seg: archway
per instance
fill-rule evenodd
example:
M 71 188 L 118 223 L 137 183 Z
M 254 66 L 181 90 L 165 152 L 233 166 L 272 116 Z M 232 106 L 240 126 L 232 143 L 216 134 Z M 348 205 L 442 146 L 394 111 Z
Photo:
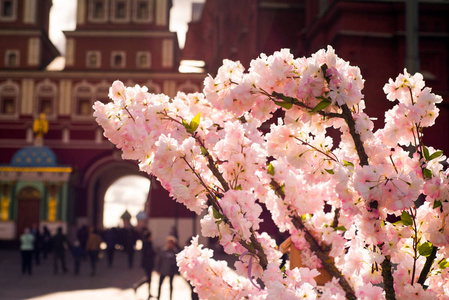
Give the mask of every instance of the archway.
M 144 177 L 135 175 L 131 175 L 122 177 L 114 182 L 107 190 L 104 197 L 103 220 L 103 228 L 119 227 L 121 224 L 120 216 L 126 211 L 128 211 L 132 217 L 130 222 L 133 226 L 137 225 L 136 215 L 145 209 L 145 204 L 147 200 L 150 186 L 150 180 Z
M 33 224 L 39 224 L 40 215 L 40 208 L 41 194 L 35 187 L 27 186 L 20 190 L 18 194 L 18 207 L 17 230 L 17 237 L 19 237 L 23 232 L 26 227 L 31 228 Z

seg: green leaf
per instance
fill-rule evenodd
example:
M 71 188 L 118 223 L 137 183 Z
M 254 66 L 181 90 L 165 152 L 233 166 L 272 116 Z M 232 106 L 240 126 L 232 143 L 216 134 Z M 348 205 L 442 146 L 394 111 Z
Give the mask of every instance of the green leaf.
M 426 243 L 421 244 L 418 249 L 420 255 L 427 257 L 431 255 L 433 248 L 433 247 L 432 243 L 428 242 L 424 242 Z
M 441 261 L 440 260 L 439 265 L 440 269 L 444 269 L 449 267 L 449 261 L 446 259 L 445 259 Z
M 398 222 L 402 222 L 404 225 L 408 226 L 413 224 L 413 222 L 412 218 L 408 212 L 404 211 L 403 211 L 401 215 L 401 221 Z
M 242 186 L 240 185 L 239 185 L 234 189 L 237 190 L 242 190 Z
M 336 230 L 343 231 L 347 231 L 347 229 L 343 226 L 339 226 L 334 229 Z
M 270 163 L 268 167 L 267 173 L 270 175 L 274 176 L 275 174 L 274 168 L 272 164 Z
M 312 112 L 317 112 L 326 108 L 331 104 L 331 101 L 327 99 L 324 98 L 321 102 L 316 105 L 311 111 Z
M 422 172 L 423 173 L 423 177 L 428 178 L 426 179 L 431 179 L 432 177 L 432 171 L 426 168 L 424 168 Z
M 191 133 L 191 129 L 190 124 L 188 124 L 183 118 L 182 123 L 182 124 L 185 128 L 187 132 Z
M 429 161 L 430 161 L 441 156 L 443 153 L 443 151 L 437 151 L 431 155 L 430 156 L 428 160 Z
M 334 171 L 331 169 L 325 169 L 326 172 L 330 174 L 334 174 Z
M 200 112 L 198 112 L 198 114 L 191 120 L 190 125 L 191 130 L 194 132 L 196 131 L 199 125 L 200 121 Z
M 224 217 L 224 215 L 223 215 L 214 208 L 213 209 L 213 215 L 215 219 L 222 220 Z
M 348 161 L 344 160 L 343 159 L 344 165 L 345 167 L 350 166 L 354 167 L 354 164 Z
M 205 156 L 208 154 L 208 151 L 205 147 L 201 146 L 200 150 L 201 148 L 201 153 L 204 157 Z
M 423 146 L 423 152 L 424 158 L 427 160 L 425 161 L 429 161 L 429 151 L 427 147 L 425 146 Z
M 284 101 L 279 101 L 273 100 L 275 104 L 288 110 L 292 108 L 293 104 L 293 103 L 288 102 Z
M 437 200 L 435 200 L 433 205 L 433 209 L 440 207 L 442 205 L 441 201 Z

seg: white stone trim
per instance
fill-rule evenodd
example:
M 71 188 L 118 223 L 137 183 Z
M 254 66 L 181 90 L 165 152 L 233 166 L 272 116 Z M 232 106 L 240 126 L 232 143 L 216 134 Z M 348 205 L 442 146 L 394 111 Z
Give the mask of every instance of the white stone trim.
M 76 24 L 81 25 L 85 24 L 86 20 L 86 0 L 77 0 L 77 11 L 76 20 Z
M 117 69 L 121 69 L 126 67 L 126 52 L 124 51 L 112 51 L 111 53 L 111 57 L 110 64 L 111 68 Z M 122 57 L 121 58 L 121 62 L 120 64 L 116 64 L 115 59 L 118 56 Z
M 110 18 L 112 23 L 129 23 L 130 19 L 130 13 L 131 9 L 130 8 L 130 4 L 131 4 L 129 0 L 111 0 L 111 13 Z M 118 4 L 120 3 L 124 4 L 125 8 L 124 9 L 124 17 L 122 18 L 117 18 L 116 15 L 117 4 Z
M 156 0 L 156 25 L 162 26 L 166 26 L 167 24 L 167 1 L 165 0 Z
M 5 67 L 19 67 L 20 65 L 20 51 L 16 49 L 7 49 L 5 52 L 4 63 Z M 11 54 L 15 54 L 15 62 L 13 66 L 10 62 L 10 56 Z
M 73 38 L 67 38 L 66 43 L 65 65 L 66 66 L 73 66 L 75 62 L 75 39 Z
M 151 68 L 152 63 L 151 58 L 151 53 L 148 51 L 138 51 L 136 54 L 136 67 L 140 69 L 147 69 Z M 143 59 L 147 60 L 145 61 L 141 60 Z
M 18 0 L 0 0 L 0 21 L 4 21 L 13 22 L 17 20 L 17 6 Z M 4 6 L 6 1 L 11 1 L 12 6 L 11 11 L 11 16 L 4 16 L 3 13 Z
M 160 85 L 155 83 L 151 80 L 148 80 L 145 85 L 148 89 L 150 93 L 159 94 L 160 94 L 162 90 Z
M 39 108 L 40 108 L 40 101 L 41 97 L 51 98 L 51 113 L 46 115 L 47 119 L 55 119 L 58 111 L 58 88 L 56 84 L 48 79 L 44 79 L 46 80 L 40 82 L 36 84 L 35 89 L 35 102 L 33 115 L 37 118 L 41 112 Z M 50 87 L 51 91 L 41 91 L 45 87 Z
M 132 17 L 132 21 L 135 23 L 152 23 L 154 20 L 154 0 L 133 0 L 133 7 L 132 12 L 133 10 Z M 147 3 L 147 18 L 139 18 L 139 4 L 142 3 Z
M 105 23 L 108 21 L 109 9 L 109 1 L 107 0 L 89 0 L 88 17 L 88 21 L 92 23 Z M 96 1 L 102 1 L 103 3 L 103 16 L 104 17 L 100 18 L 95 17 L 94 12 L 94 5 Z
M 199 92 L 201 92 L 201 89 L 195 84 L 194 84 L 189 80 L 186 81 L 186 82 L 178 86 L 177 89 L 178 91 L 186 93 Z M 190 91 L 190 90 L 194 90 L 195 91 Z
M 89 68 L 100 68 L 101 66 L 101 52 L 97 50 L 86 51 L 86 67 Z M 92 61 L 91 57 L 93 54 L 96 58 L 96 62 Z
M 73 98 L 72 105 L 72 112 L 71 117 L 76 119 L 85 120 L 92 120 L 93 116 L 92 114 L 86 114 L 88 115 L 81 114 L 78 112 L 79 98 L 81 97 L 84 99 L 88 98 L 90 102 L 89 104 L 89 108 L 92 106 L 94 97 L 95 87 L 94 85 L 90 83 L 85 80 L 82 81 L 74 85 L 72 91 Z M 85 90 L 80 90 L 80 89 L 84 89 Z
M 172 39 L 164 39 L 162 42 L 162 67 L 166 68 L 170 68 L 173 67 L 174 51 L 173 46 L 174 48 L 174 44 Z
M 35 24 L 36 22 L 36 12 L 37 14 L 36 4 L 37 0 L 25 0 L 25 4 L 23 10 L 23 20 L 25 24 Z
M 37 66 L 39 65 L 40 55 L 40 39 L 37 37 L 30 37 L 28 41 L 28 65 L 31 66 Z
M 18 83 L 12 81 L 12 80 L 8 79 L 8 80 L 0 84 L 0 107 L 3 108 L 3 97 L 14 98 L 14 113 L 12 114 L 7 114 L 3 113 L 0 109 L 0 116 L 3 118 L 15 118 L 19 116 L 19 107 L 20 91 L 20 87 Z M 13 91 L 8 91 L 8 90 L 12 90 Z

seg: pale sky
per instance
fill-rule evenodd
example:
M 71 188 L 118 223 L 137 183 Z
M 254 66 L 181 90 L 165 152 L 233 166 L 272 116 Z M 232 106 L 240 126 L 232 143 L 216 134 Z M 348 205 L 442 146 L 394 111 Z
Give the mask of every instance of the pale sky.
M 50 14 L 50 38 L 63 55 L 65 51 L 65 38 L 61 30 L 74 30 L 76 25 L 76 0 L 53 0 L 53 5 Z M 185 38 L 185 34 L 188 28 L 187 24 L 191 18 L 191 4 L 194 2 L 205 2 L 205 0 L 173 0 L 173 6 L 171 10 L 170 23 L 170 31 L 178 33 L 179 44 L 181 48 L 184 46 Z

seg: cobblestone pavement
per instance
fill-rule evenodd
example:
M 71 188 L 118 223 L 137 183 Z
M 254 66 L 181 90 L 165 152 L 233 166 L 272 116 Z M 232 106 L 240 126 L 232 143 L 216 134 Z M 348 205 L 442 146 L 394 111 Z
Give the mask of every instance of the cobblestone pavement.
M 7 250 L 0 250 L 0 300 L 21 300 L 25 299 L 36 300 L 72 300 L 76 299 L 89 300 L 146 300 L 148 296 L 148 288 L 146 284 L 141 286 L 135 294 L 132 288 L 133 283 L 139 280 L 144 274 L 140 266 L 140 252 L 136 252 L 134 269 L 127 268 L 125 254 L 121 252 L 116 252 L 114 264 L 111 268 L 107 267 L 106 258 L 101 258 L 98 264 L 96 276 L 90 276 L 90 266 L 88 260 L 83 261 L 79 275 L 73 275 L 73 263 L 69 253 L 66 253 L 67 266 L 70 270 L 66 273 L 53 274 L 53 257 L 51 256 L 46 260 L 42 260 L 40 265 L 33 264 L 33 272 L 31 276 L 21 274 L 21 268 L 20 255 L 19 251 Z M 180 276 L 175 276 L 173 296 L 173 300 L 190 300 L 190 285 Z M 151 292 L 153 296 L 157 296 L 157 292 L 159 277 L 155 271 L 152 277 Z M 161 300 L 169 300 L 169 286 L 167 278 L 162 285 Z

